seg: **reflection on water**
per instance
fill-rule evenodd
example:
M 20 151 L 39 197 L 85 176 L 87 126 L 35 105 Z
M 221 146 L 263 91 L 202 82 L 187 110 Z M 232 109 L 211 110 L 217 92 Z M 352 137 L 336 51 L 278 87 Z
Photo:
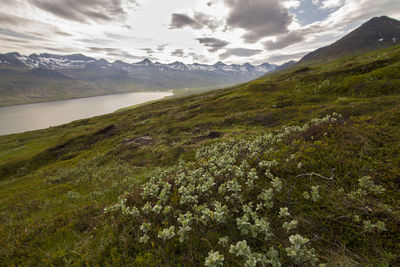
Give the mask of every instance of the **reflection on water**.
M 4 135 L 13 133 L 17 133 L 46 128 L 51 126 L 55 126 L 77 120 L 110 113 L 122 108 L 162 98 L 172 94 L 168 92 L 149 92 L 143 93 L 132 93 L 111 95 L 85 98 L 68 100 L 47 102 L 13 106 L 0 108 L 0 135 Z

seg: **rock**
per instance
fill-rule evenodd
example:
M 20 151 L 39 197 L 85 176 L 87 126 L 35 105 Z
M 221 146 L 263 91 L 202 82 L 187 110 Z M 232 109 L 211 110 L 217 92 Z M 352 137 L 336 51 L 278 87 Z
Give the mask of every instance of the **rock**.
M 129 145 L 134 145 L 138 146 L 151 145 L 154 143 L 154 139 L 150 136 L 141 136 L 143 137 L 139 137 L 132 139 L 130 139 L 126 138 L 122 140 L 122 144 Z
M 124 144 L 134 141 L 133 140 L 126 138 L 125 137 L 122 141 L 123 145 Z
M 220 132 L 215 131 L 211 131 L 207 136 L 209 138 L 218 138 L 222 136 L 222 133 Z
M 197 127 L 195 127 L 192 132 L 194 134 L 200 133 L 201 131 L 201 129 Z
M 133 141 L 138 144 L 143 145 L 148 145 L 153 143 L 153 138 L 150 136 L 143 136 L 141 137 L 135 138 Z

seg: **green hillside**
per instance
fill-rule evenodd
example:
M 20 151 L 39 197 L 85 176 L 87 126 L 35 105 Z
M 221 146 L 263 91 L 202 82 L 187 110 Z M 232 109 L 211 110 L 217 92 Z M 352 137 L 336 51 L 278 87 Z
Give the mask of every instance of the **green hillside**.
M 43 130 L 0 137 L 0 265 L 9 266 L 82 266 L 218 266 L 222 264 L 230 266 L 303 266 L 323 264 L 327 266 L 400 266 L 400 233 L 400 104 L 400 45 L 386 49 L 342 59 L 323 65 L 293 67 L 238 86 L 196 95 L 154 102 L 131 109 Z

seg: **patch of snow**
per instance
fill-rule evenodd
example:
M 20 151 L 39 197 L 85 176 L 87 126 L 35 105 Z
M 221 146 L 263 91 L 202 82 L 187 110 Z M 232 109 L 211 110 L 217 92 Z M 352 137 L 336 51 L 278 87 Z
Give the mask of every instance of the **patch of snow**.
M 384 38 L 381 38 L 377 40 L 380 42 L 384 41 Z

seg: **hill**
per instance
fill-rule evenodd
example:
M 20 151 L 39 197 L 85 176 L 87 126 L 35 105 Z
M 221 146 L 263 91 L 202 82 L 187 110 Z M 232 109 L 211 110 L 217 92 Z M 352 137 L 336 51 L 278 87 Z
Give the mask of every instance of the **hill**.
M 202 90 L 226 86 L 249 81 L 274 70 L 277 66 L 266 63 L 256 66 L 247 63 L 242 65 L 229 65 L 219 62 L 213 65 L 195 64 L 186 65 L 181 62 L 176 62 L 169 64 L 154 63 L 147 59 L 133 64 L 129 64 L 122 61 L 108 62 L 103 59 L 98 60 L 79 54 L 65 56 L 48 54 L 24 56 L 17 53 L 0 54 L 0 106 L 43 101 L 130 92 L 139 91 L 150 91 L 179 89 Z
M 221 90 L 148 104 L 133 109 L 37 131 L 0 137 L 0 258 L 3 265 L 80 265 L 191 266 L 224 264 L 236 266 L 261 264 L 279 266 L 306 265 L 325 263 L 329 266 L 399 266 L 400 234 L 399 193 L 400 161 L 400 45 L 320 65 L 299 67 L 265 76 L 249 83 Z
M 323 62 L 327 60 L 332 60 L 347 56 L 355 55 L 391 46 L 396 45 L 400 43 L 400 21 L 385 16 L 373 18 L 342 38 L 336 42 L 326 47 L 321 48 L 304 56 L 299 63 L 310 62 Z

